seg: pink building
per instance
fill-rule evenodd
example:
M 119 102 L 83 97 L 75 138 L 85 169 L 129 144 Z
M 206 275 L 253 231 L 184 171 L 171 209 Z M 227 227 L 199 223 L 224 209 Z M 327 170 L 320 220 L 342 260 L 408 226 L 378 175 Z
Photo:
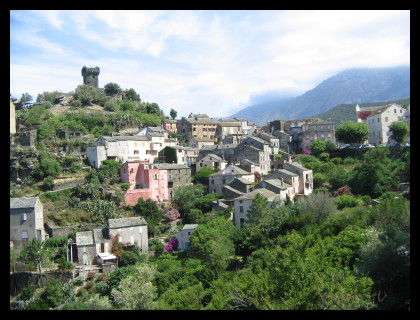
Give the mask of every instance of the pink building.
M 150 199 L 154 201 L 161 201 L 168 200 L 169 196 L 168 187 L 168 174 L 167 170 L 156 169 L 153 164 L 143 161 L 126 161 L 120 171 L 121 183 L 130 183 L 131 185 L 124 195 L 125 203 L 128 205 L 135 205 L 140 197 L 145 200 Z

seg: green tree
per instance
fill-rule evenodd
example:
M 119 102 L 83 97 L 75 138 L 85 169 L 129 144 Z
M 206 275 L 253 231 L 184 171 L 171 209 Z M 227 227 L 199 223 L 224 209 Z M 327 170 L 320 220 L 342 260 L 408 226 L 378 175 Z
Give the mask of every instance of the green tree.
M 360 144 L 368 138 L 369 134 L 369 130 L 367 124 L 355 122 L 356 121 L 348 121 L 343 124 L 338 126 L 336 129 L 336 139 L 342 143 L 351 144 Z
M 140 102 L 141 101 L 139 93 L 138 95 L 134 89 L 130 88 L 126 93 L 125 95 L 125 99 L 132 100 L 132 101 L 136 101 Z
M 229 264 L 231 256 L 235 253 L 234 240 L 236 232 L 236 229 L 232 222 L 222 217 L 216 217 L 205 224 L 201 224 L 190 234 L 190 249 L 192 254 L 203 261 L 209 268 L 220 271 L 225 270 Z
M 266 214 L 267 210 L 270 210 L 267 208 L 268 204 L 268 199 L 259 193 L 255 196 L 255 198 L 252 202 L 247 214 L 247 219 L 250 224 L 256 224 L 262 216 Z
M 398 188 L 399 178 L 395 173 L 394 163 L 392 161 L 389 157 L 390 152 L 388 148 L 373 148 L 364 154 L 364 161 L 355 167 L 352 172 L 352 176 L 349 181 L 348 185 L 350 186 L 353 193 L 357 195 L 368 195 L 372 198 L 376 198 L 386 191 L 393 191 Z
M 113 96 L 111 95 L 113 95 L 117 94 L 121 89 L 119 85 L 111 82 L 111 83 L 106 84 L 104 87 L 105 94 Z
M 391 133 L 391 138 L 395 140 L 396 142 L 401 143 L 405 142 L 405 138 L 406 138 L 409 131 L 409 127 L 403 122 L 399 121 L 395 121 L 389 126 L 389 130 Z
M 134 210 L 137 216 L 141 216 L 144 217 L 148 224 L 150 223 L 155 224 L 159 223 L 161 219 L 163 219 L 164 214 L 162 210 L 161 210 L 156 202 L 150 199 L 144 200 L 141 196 L 138 200 L 137 204 L 134 206 Z
M 326 141 L 321 139 L 317 139 L 313 141 L 310 148 L 311 154 L 312 154 L 317 157 L 321 154 L 325 152 L 326 152 L 327 148 Z
M 177 117 L 177 111 L 171 108 L 170 113 L 171 118 L 174 119 Z
M 195 203 L 196 199 L 202 197 L 205 192 L 205 187 L 199 183 L 195 185 L 188 185 L 175 188 L 174 193 L 173 201 L 176 207 L 180 212 L 180 213 L 185 214 L 195 207 Z
M 30 267 L 35 268 L 41 273 L 42 271 L 41 267 L 47 267 L 51 265 L 53 256 L 53 251 L 46 245 L 45 241 L 41 241 L 35 238 L 28 243 L 28 245 L 23 248 L 20 254 L 20 260 L 22 261 Z
M 112 289 L 111 294 L 118 309 L 123 310 L 150 310 L 157 309 L 157 290 L 153 283 L 154 277 L 155 279 L 156 270 L 153 266 L 145 265 L 137 265 L 135 268 L 135 273 L 124 278 L 120 282 L 117 288 Z
M 93 103 L 105 103 L 104 98 L 102 94 L 99 90 L 99 89 L 89 85 L 79 85 L 75 90 L 74 99 L 80 101 L 82 106 L 88 106 L 92 104 Z
M 193 182 L 195 183 L 199 183 L 205 185 L 207 189 L 209 182 L 209 176 L 215 173 L 216 173 L 216 171 L 210 168 L 204 168 L 197 172 L 192 179 Z

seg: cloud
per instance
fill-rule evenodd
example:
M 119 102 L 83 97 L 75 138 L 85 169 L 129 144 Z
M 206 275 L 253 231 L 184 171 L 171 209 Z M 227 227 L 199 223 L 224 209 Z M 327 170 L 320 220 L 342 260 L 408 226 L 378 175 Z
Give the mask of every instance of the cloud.
M 101 70 L 99 81 L 100 87 L 110 82 L 118 83 L 122 88 L 134 88 L 144 101 L 157 102 L 168 114 L 171 107 L 176 109 L 179 116 L 186 115 L 197 110 L 215 116 L 226 116 L 246 107 L 252 102 L 279 94 L 300 94 L 311 89 L 327 78 L 347 68 L 396 66 L 410 64 L 410 20 L 409 11 L 388 10 L 336 11 L 325 10 L 315 11 L 259 11 L 249 10 L 229 11 L 164 10 L 131 11 L 113 10 L 87 11 L 62 10 L 58 11 L 21 11 L 11 12 L 11 72 L 11 90 L 28 91 L 44 86 L 44 91 L 59 84 L 63 86 L 62 90 L 73 89 L 83 81 L 80 72 L 82 66 L 99 66 Z M 65 73 L 43 72 L 43 68 L 65 70 Z M 19 77 L 32 80 L 18 81 Z

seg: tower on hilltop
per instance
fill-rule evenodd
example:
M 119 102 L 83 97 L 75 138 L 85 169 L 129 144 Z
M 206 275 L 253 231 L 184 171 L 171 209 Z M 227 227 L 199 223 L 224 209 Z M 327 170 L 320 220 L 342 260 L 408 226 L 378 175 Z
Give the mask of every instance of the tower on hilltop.
M 84 66 L 81 71 L 81 73 L 83 77 L 83 84 L 92 86 L 96 88 L 98 88 L 98 78 L 100 71 L 99 67 L 92 68 L 88 68 L 85 66 Z

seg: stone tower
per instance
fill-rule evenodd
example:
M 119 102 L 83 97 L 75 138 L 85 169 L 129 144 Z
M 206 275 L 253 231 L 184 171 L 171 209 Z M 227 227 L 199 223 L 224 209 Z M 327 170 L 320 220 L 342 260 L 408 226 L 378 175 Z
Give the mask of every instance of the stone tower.
M 96 88 L 98 88 L 98 78 L 100 71 L 99 67 L 92 68 L 88 68 L 85 66 L 84 66 L 81 71 L 81 73 L 83 77 L 83 84 L 92 86 Z

